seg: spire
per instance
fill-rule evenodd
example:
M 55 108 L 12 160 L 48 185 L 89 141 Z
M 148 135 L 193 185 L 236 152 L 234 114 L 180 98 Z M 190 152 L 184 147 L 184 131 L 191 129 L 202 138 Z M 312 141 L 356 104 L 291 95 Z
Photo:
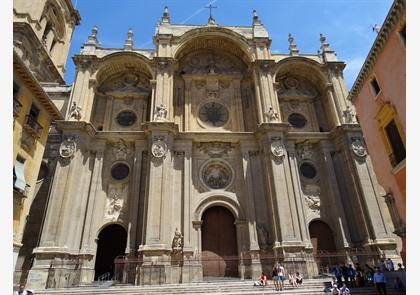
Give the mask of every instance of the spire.
M 261 22 L 259 18 L 255 9 L 253 11 L 253 25 L 261 25 Z
M 130 27 L 127 33 L 127 39 L 125 40 L 124 49 L 125 50 L 132 50 L 133 48 L 133 32 L 131 28 Z
M 322 51 L 332 51 L 330 47 L 329 48 L 329 44 L 326 40 L 326 38 L 321 32 L 320 34 L 321 50 Z
M 98 45 L 97 35 L 98 29 L 96 25 L 95 24 L 91 31 L 91 35 L 88 38 L 88 40 L 86 44 L 94 45 Z
M 291 34 L 290 32 L 288 36 L 289 48 L 289 53 L 291 56 L 295 56 L 299 54 L 299 49 L 298 51 L 297 46 L 294 42 L 294 39 L 292 35 Z
M 170 23 L 170 19 L 169 10 L 167 6 L 165 6 L 164 9 L 161 21 L 163 23 Z

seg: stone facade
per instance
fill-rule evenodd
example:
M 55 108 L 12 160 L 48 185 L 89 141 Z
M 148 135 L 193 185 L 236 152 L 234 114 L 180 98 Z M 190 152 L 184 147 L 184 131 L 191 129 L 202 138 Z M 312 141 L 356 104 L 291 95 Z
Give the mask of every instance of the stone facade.
M 204 238 L 209 228 L 218 224 L 208 224 L 211 209 L 217 207 L 227 211 L 233 218 L 231 225 L 235 243 L 223 246 L 227 253 L 233 253 L 241 259 L 232 271 L 242 278 L 254 278 L 271 266 L 275 259 L 281 260 L 289 270 L 300 271 L 310 278 L 318 274 L 311 241 L 310 224 L 320 220 L 331 229 L 334 248 L 346 252 L 354 248 L 363 249 L 398 260 L 397 244 L 391 227 L 392 223 L 382 196 L 383 190 L 377 183 L 359 125 L 346 111 L 353 108 L 345 98 L 347 94 L 342 73 L 345 64 L 338 59 L 322 34 L 320 54 L 300 54 L 290 35 L 290 54 L 271 54 L 269 36 L 255 12 L 252 26 L 218 26 L 213 18 L 204 26 L 172 25 L 166 8 L 154 36 L 155 50 L 133 49 L 133 32 L 129 30 L 125 47 L 119 50 L 99 47 L 96 27 L 78 55 L 73 57 L 77 70 L 69 111 L 65 120 L 57 122 L 56 146 L 55 151 L 58 157 L 49 195 L 49 202 L 39 244 L 34 251 L 35 259 L 29 274 L 27 285 L 34 288 L 61 287 L 67 284 L 89 283 L 101 275 L 99 264 L 105 232 L 112 226 L 122 227 L 125 235 L 122 254 L 139 260 L 133 281 L 137 284 L 172 283 L 202 280 L 208 271 L 204 256 L 210 247 Z M 216 228 L 216 232 L 223 236 L 224 228 Z M 263 255 L 273 257 L 271 261 L 263 260 Z

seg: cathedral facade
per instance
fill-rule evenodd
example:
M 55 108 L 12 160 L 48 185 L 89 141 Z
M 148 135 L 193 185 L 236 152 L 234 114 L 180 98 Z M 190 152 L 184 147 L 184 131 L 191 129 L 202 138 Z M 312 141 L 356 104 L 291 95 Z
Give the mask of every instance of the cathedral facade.
M 344 62 L 339 61 L 324 36 L 320 35 L 321 47 L 317 54 L 300 54 L 293 37 L 289 35 L 289 53 L 271 54 L 269 36 L 255 11 L 251 26 L 219 26 L 212 17 L 205 26 L 171 24 L 166 7 L 154 37 L 155 50 L 133 48 L 133 34 L 130 30 L 123 49 L 102 48 L 97 40 L 98 28 L 94 29 L 78 55 L 74 56 L 76 75 L 65 120 L 56 121 L 56 130 L 50 136 L 44 157 L 50 162 L 53 175 L 48 186 L 48 204 L 38 245 L 33 250 L 34 259 L 26 284 L 34 288 L 63 287 L 69 284 L 89 283 L 107 274 L 116 275 L 116 262 L 136 262 L 127 280 L 136 284 L 173 283 L 199 281 L 207 277 L 228 276 L 254 279 L 278 260 L 290 271 L 300 271 L 307 277 L 316 276 L 321 270 L 315 254 L 324 251 L 344 253 L 343 263 L 364 259 L 354 255 L 354 249 L 399 261 L 398 248 L 382 188 L 378 185 L 352 104 L 346 98 L 347 92 L 343 77 Z

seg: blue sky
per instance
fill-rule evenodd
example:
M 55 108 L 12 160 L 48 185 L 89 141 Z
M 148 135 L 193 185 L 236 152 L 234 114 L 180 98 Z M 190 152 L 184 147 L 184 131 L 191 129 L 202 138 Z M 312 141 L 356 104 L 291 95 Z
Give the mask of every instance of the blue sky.
M 206 24 L 209 14 L 209 10 L 204 8 L 211 2 L 218 8 L 213 10 L 213 15 L 219 25 L 242 25 L 249 26 L 252 22 L 252 10 L 255 8 L 272 41 L 271 48 L 272 52 L 288 53 L 288 32 L 292 34 L 301 53 L 316 53 L 320 45 L 319 38 L 319 33 L 325 34 L 332 49 L 336 51 L 339 59 L 346 62 L 347 66 L 344 72 L 347 86 L 350 89 L 371 47 L 376 36 L 372 29 L 372 24 L 382 24 L 388 11 L 392 4 L 392 0 L 213 0 L 147 0 L 71 0 L 82 17 L 80 25 L 75 29 L 66 68 L 65 78 L 67 83 L 72 83 L 74 79 L 74 66 L 71 57 L 79 52 L 82 45 L 87 39 L 94 24 L 99 27 L 98 38 L 103 47 L 122 48 L 129 26 L 134 30 L 134 48 L 153 48 L 152 39 L 157 21 L 161 18 L 164 5 L 168 5 L 172 23 Z

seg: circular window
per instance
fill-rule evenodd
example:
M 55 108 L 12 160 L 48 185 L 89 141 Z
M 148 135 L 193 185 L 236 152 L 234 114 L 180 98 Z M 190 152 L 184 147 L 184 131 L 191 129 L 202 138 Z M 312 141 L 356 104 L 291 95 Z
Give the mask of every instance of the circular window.
M 125 164 L 121 163 L 117 163 L 119 164 L 114 165 L 111 170 L 111 174 L 114 179 L 119 180 L 125 179 L 129 174 L 129 167 Z
M 290 115 L 289 114 L 288 121 L 293 127 L 298 128 L 302 128 L 306 125 L 307 121 L 306 119 L 303 115 L 296 113 L 294 113 Z
M 300 167 L 301 174 L 305 177 L 311 179 L 315 177 L 317 173 L 316 169 L 312 164 L 308 163 L 303 163 Z
M 202 171 L 202 178 L 206 185 L 212 189 L 222 189 L 227 187 L 231 183 L 232 179 L 232 174 L 231 170 L 227 164 L 220 162 L 212 162 L 207 164 Z
M 199 113 L 199 117 L 201 121 L 208 125 L 212 127 L 219 127 L 225 125 L 228 120 L 228 110 L 222 104 L 215 102 L 210 102 L 205 104 L 200 108 Z
M 119 125 L 124 126 L 129 126 L 133 125 L 136 121 L 137 120 L 137 116 L 133 112 L 129 111 L 122 111 L 117 115 L 116 119 Z

